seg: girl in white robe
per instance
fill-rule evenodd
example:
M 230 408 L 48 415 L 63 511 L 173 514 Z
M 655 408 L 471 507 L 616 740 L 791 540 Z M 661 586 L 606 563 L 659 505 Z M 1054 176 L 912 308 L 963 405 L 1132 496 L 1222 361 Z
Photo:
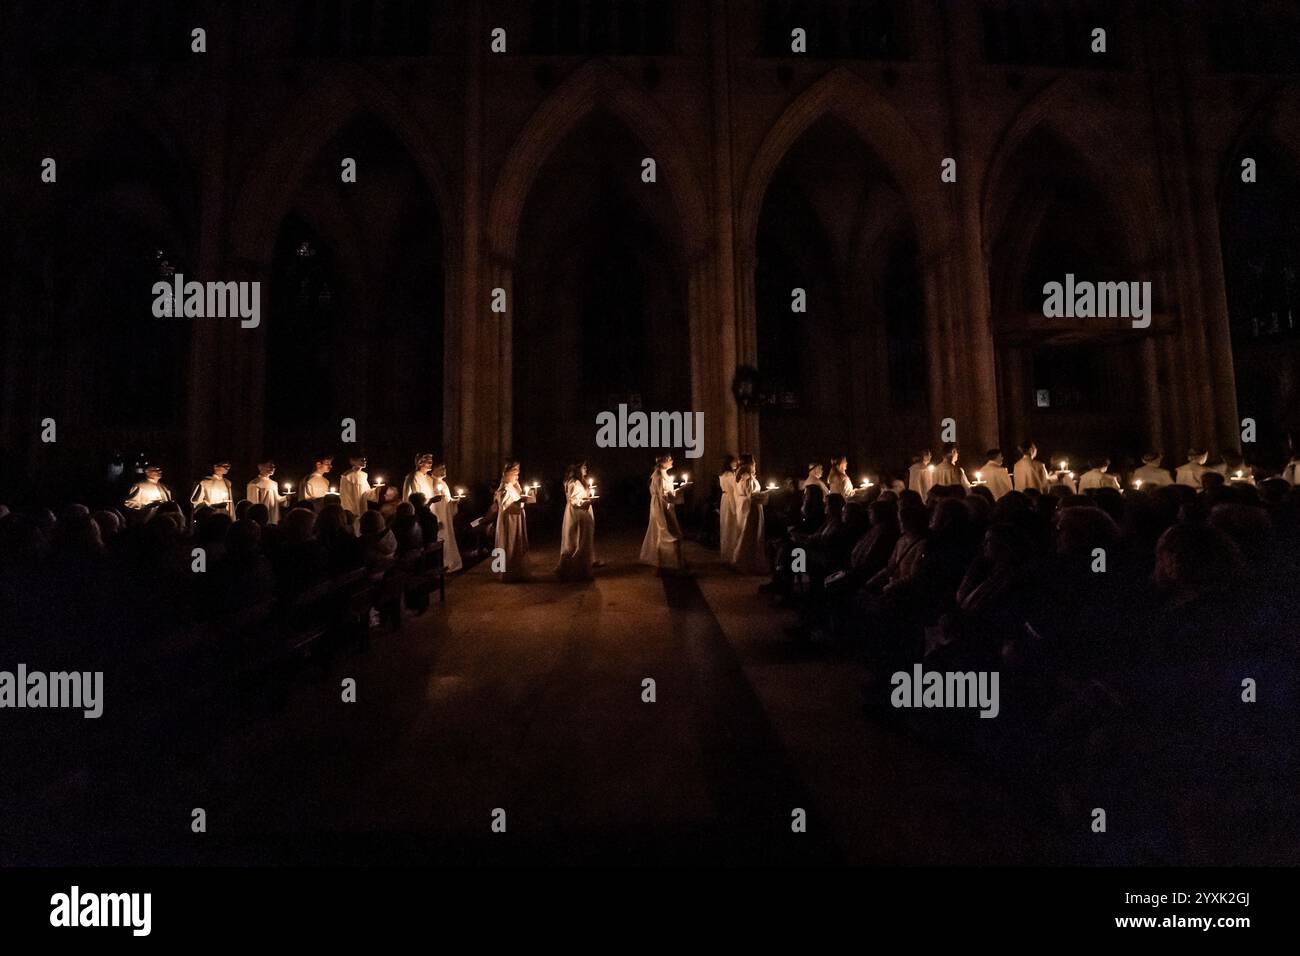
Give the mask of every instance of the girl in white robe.
M 841 456 L 831 460 L 831 472 L 827 479 L 828 494 L 835 494 L 844 498 L 846 502 L 852 498 L 855 493 L 856 489 L 852 481 L 847 475 L 847 459 Z M 757 481 L 752 473 L 751 476 Z
M 736 545 L 731 560 L 731 565 L 743 574 L 770 574 L 771 570 L 768 562 L 766 551 L 764 506 L 769 498 L 756 477 L 756 463 L 743 462 L 737 471 L 736 481 L 737 510 L 739 525 Z M 835 475 L 832 473 L 831 488 L 836 488 Z
M 560 557 L 556 572 L 560 580 L 589 580 L 592 576 L 592 568 L 595 560 L 594 543 L 594 514 L 592 506 L 594 496 L 588 483 L 586 462 L 582 462 L 569 467 L 565 476 L 564 487 L 566 506 L 563 518 Z
M 280 518 L 282 506 L 291 498 L 292 494 L 282 494 L 273 478 L 276 468 L 275 461 L 258 462 L 258 477 L 250 481 L 246 487 L 246 497 L 253 504 L 263 504 L 268 510 L 268 524 L 277 524 Z
M 719 505 L 719 529 L 720 553 L 724 560 L 729 561 L 734 550 L 738 529 L 735 489 L 735 470 L 739 464 L 739 459 L 733 455 L 728 455 L 724 463 L 724 467 L 718 477 L 721 494 Z
M 339 483 L 340 503 L 344 510 L 353 514 L 354 530 L 358 530 L 360 517 L 368 510 L 368 502 L 373 496 L 366 469 L 367 462 L 364 456 L 350 458 L 350 467 L 341 477 Z
M 426 505 L 431 504 L 435 493 L 435 483 L 431 473 L 433 468 L 433 455 L 428 453 L 421 453 L 415 457 L 415 470 L 408 474 L 403 484 L 402 501 L 409 501 L 413 494 L 419 493 L 424 495 Z
M 674 483 L 669 471 L 674 464 L 671 454 L 656 458 L 656 467 L 650 478 L 649 486 L 650 496 L 648 528 L 640 552 L 640 562 L 657 568 L 660 573 L 674 573 L 684 571 L 686 567 L 681 546 L 682 534 L 675 510 L 681 491 L 674 489 Z
M 439 463 L 433 470 L 434 488 L 431 509 L 438 519 L 439 527 L 439 539 L 443 544 L 443 557 L 444 569 L 448 572 L 460 571 L 463 566 L 455 531 L 454 518 L 458 510 L 458 501 L 452 494 L 446 480 L 447 471 L 446 465 Z
M 830 493 L 829 485 L 823 480 L 824 470 L 824 466 L 819 462 L 812 462 L 808 464 L 808 470 L 807 477 L 799 482 L 798 487 L 801 492 L 811 485 L 820 488 L 824 496 Z
M 502 475 L 501 483 L 496 492 L 496 524 L 494 548 L 504 552 L 504 570 L 500 572 L 502 581 L 508 582 L 525 581 L 530 577 L 528 562 L 528 538 L 525 505 L 536 503 L 536 499 L 519 482 L 520 467 L 518 462 L 507 462 Z M 498 559 L 494 552 L 493 563 Z
M 225 476 L 229 473 L 230 463 L 223 460 L 213 464 L 212 474 L 197 483 L 191 495 L 191 503 L 193 510 L 205 505 L 214 511 L 233 516 L 233 496 L 231 483 Z
M 1172 484 L 1173 480 L 1167 470 L 1160 466 L 1162 455 L 1157 452 L 1149 452 L 1143 455 L 1143 465 L 1136 469 L 1133 474 L 1134 483 L 1141 482 L 1140 487 L 1152 488 L 1166 486 Z

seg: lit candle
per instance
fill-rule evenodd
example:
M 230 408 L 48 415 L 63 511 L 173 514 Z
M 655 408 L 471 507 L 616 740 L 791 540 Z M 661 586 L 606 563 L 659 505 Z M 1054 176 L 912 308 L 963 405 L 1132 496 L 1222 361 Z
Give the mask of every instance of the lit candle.
M 381 486 L 384 484 L 384 480 L 382 476 L 376 476 L 376 482 L 377 486 Z
M 974 481 L 975 484 L 983 484 L 982 475 L 981 471 L 977 471 L 974 476 L 975 480 Z
M 769 480 L 767 486 L 767 490 L 771 491 L 777 489 L 777 482 Z
M 466 495 L 464 488 L 457 488 L 455 498 L 464 498 Z
M 1243 471 L 1239 470 L 1234 474 L 1235 479 L 1243 479 Z
M 1142 483 L 1143 483 L 1141 479 L 1135 479 L 1133 485 L 1136 490 L 1140 490 Z
M 337 487 L 335 486 L 331 486 L 330 489 L 330 493 L 332 494 L 336 494 L 337 492 Z
M 285 483 L 284 487 L 285 489 L 285 493 L 287 494 L 292 492 L 292 483 Z
M 1068 463 L 1065 459 L 1060 462 L 1060 466 L 1059 470 L 1063 472 L 1068 470 Z
M 934 464 L 930 464 L 927 466 L 927 470 L 932 472 L 932 471 L 936 469 Z
M 682 473 L 682 484 L 690 484 L 689 476 L 687 473 Z

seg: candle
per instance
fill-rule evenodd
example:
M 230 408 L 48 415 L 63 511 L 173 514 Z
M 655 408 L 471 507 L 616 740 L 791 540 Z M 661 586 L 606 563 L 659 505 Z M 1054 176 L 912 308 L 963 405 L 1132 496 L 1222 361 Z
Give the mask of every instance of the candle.
M 767 490 L 771 491 L 777 489 L 777 483 L 773 481 L 769 481 L 767 485 Z
M 381 486 L 384 484 L 384 480 L 382 476 L 376 476 L 376 482 L 377 486 Z
M 975 483 L 982 483 L 982 473 L 978 470 L 975 474 Z
M 1234 478 L 1238 479 L 1243 478 L 1243 471 L 1239 470 L 1235 472 Z
M 332 494 L 336 494 L 337 492 L 337 487 L 335 486 L 331 486 L 330 489 L 330 493 Z
M 687 484 L 691 482 L 689 482 L 689 476 L 687 473 L 683 473 L 681 479 L 683 484 Z
M 466 495 L 464 488 L 458 487 L 456 490 L 455 498 L 464 498 Z
M 1141 479 L 1135 479 L 1133 485 L 1135 489 L 1140 490 L 1142 483 L 1143 483 Z
M 1063 472 L 1067 470 L 1068 463 L 1065 459 L 1060 462 L 1060 466 L 1059 470 Z
M 287 494 L 292 492 L 292 483 L 285 483 L 285 493 Z
M 931 464 L 927 466 L 927 470 L 932 472 L 935 468 L 935 464 Z

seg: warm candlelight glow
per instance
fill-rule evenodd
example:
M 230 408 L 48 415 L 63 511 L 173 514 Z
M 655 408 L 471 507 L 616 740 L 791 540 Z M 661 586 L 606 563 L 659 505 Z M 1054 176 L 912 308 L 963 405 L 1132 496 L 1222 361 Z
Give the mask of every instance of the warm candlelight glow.
M 927 466 L 927 471 L 931 471 L 935 470 L 935 464 L 931 464 Z
M 775 481 L 769 481 L 767 485 L 767 490 L 771 491 L 772 490 L 776 490 L 778 486 Z
M 1068 464 L 1066 460 L 1062 460 L 1060 463 L 1060 468 L 1059 470 L 1063 471 L 1067 471 Z
M 292 483 L 285 483 L 284 487 L 285 489 L 285 493 L 291 493 L 292 489 Z
M 337 492 L 337 487 L 335 486 L 331 486 L 330 489 L 330 493 L 332 494 L 336 494 Z
M 457 487 L 455 497 L 460 498 L 464 498 L 466 495 L 465 489 Z
M 381 487 L 384 483 L 384 480 L 382 476 L 376 476 L 376 484 Z
M 1239 470 L 1235 472 L 1235 478 L 1240 479 L 1243 477 L 1243 471 Z
M 982 473 L 979 471 L 975 471 L 975 481 L 982 481 Z
M 682 473 L 681 479 L 683 484 L 689 483 L 689 475 L 686 473 Z
M 1142 484 L 1143 483 L 1141 479 L 1135 479 L 1134 484 L 1134 489 L 1140 489 Z

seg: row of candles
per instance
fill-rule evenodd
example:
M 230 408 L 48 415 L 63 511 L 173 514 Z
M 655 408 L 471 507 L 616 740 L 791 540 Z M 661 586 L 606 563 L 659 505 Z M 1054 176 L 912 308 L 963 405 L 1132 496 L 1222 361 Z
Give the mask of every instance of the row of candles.
M 453 497 L 455 499 L 462 499 L 466 497 L 465 489 L 458 487 Z M 291 494 L 293 491 L 293 484 L 287 482 L 282 485 L 284 494 Z M 382 476 L 377 476 L 374 487 L 377 489 L 384 487 L 385 481 Z M 331 485 L 329 491 L 332 494 L 337 494 L 338 490 L 337 486 Z M 538 487 L 538 483 L 534 483 L 533 487 Z

